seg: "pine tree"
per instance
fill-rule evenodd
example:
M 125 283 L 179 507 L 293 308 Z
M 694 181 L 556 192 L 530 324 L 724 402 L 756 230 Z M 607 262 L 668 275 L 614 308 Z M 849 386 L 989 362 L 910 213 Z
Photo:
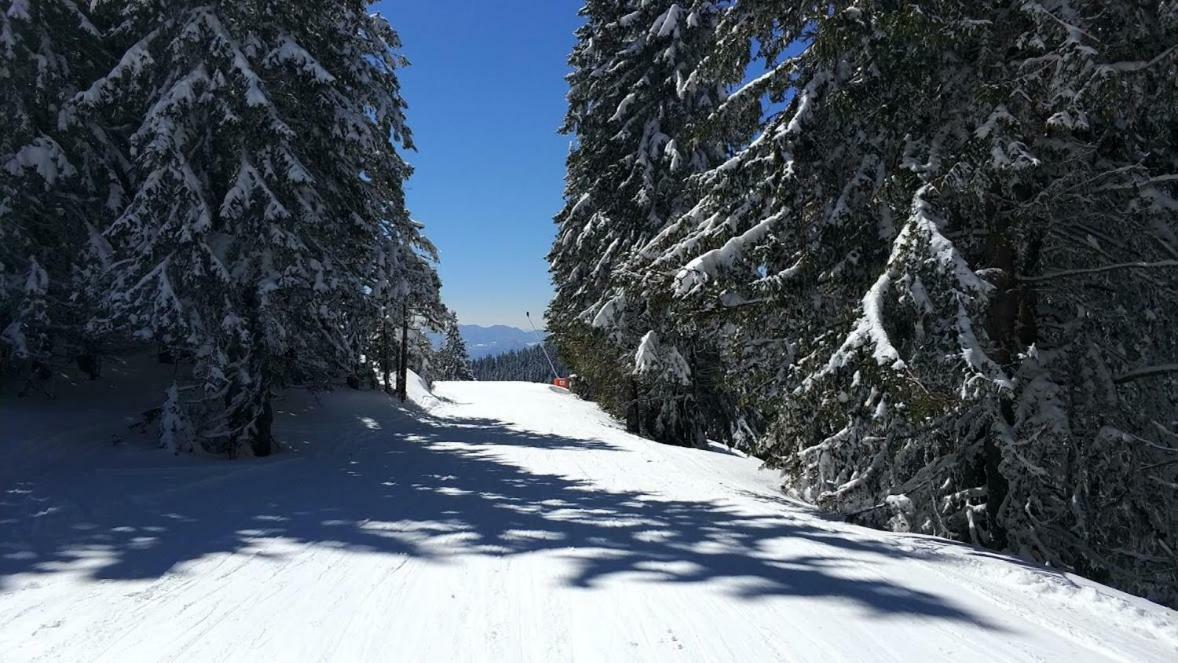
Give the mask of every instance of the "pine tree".
M 402 182 L 410 171 L 395 149 L 409 141 L 396 71 L 402 64 L 396 35 L 381 17 L 367 14 L 369 2 L 142 2 L 118 4 L 110 41 L 128 44 L 116 65 L 76 98 L 75 115 L 108 126 L 127 126 L 135 170 L 127 203 L 107 233 L 117 257 L 107 275 L 104 314 L 95 321 L 95 327 L 132 330 L 139 338 L 157 341 L 193 363 L 201 397 L 186 406 L 201 415 L 201 437 L 206 447 L 234 453 L 246 447 L 261 456 L 272 451 L 270 402 L 273 389 L 289 384 L 327 385 L 356 366 L 362 351 L 362 328 L 371 317 L 369 295 L 380 243 L 399 240 L 409 221 L 403 209 Z
M 423 332 L 427 330 L 442 331 L 453 317 L 441 301 L 440 282 L 435 267 L 438 257 L 437 249 L 422 235 L 422 226 L 403 217 L 402 227 L 390 226 L 386 228 L 374 268 L 371 290 L 372 307 L 366 330 L 366 354 L 380 375 L 386 391 L 392 391 L 394 385 L 391 374 L 395 366 L 398 370 L 398 389 L 404 385 L 405 371 L 409 369 L 411 354 L 420 370 L 424 359 L 430 352 L 430 345 Z
M 1178 322 L 1178 130 L 1173 109 L 1178 99 L 1172 76 L 1178 65 L 1178 6 L 1169 1 L 1110 7 L 1100 2 L 1030 5 L 1010 18 L 1011 33 L 993 33 L 1021 48 L 1003 80 L 1010 99 L 993 113 L 990 155 L 974 185 L 997 188 L 1001 193 L 962 209 L 963 214 L 992 213 L 1002 242 L 987 247 L 990 269 L 1001 269 L 985 322 L 996 349 L 992 354 L 1014 378 L 1013 396 L 1002 404 L 996 441 L 1007 497 L 1000 505 L 987 502 L 1015 550 L 1170 604 L 1178 603 L 1178 554 L 1170 536 L 1178 522 L 1177 422 L 1173 414 L 1178 403 L 1178 336 L 1172 332 Z M 1018 167 L 1023 145 L 1031 163 Z M 1051 68 L 1033 69 L 1040 62 L 1053 62 Z
M 870 524 L 951 536 L 1009 549 L 1173 603 L 1175 548 L 1165 540 L 1176 524 L 1174 448 L 1175 359 L 1176 247 L 1173 119 L 1175 50 L 1178 13 L 1171 2 L 1109 8 L 1102 3 L 937 3 L 845 2 L 808 5 L 770 0 L 743 0 L 726 15 L 712 62 L 735 76 L 755 53 L 766 58 L 768 73 L 731 96 L 729 104 L 790 91 L 787 107 L 770 118 L 759 137 L 719 168 L 696 179 L 703 194 L 695 208 L 647 246 L 651 274 L 673 273 L 666 283 L 681 325 L 730 338 L 721 369 L 737 394 L 762 416 L 756 452 L 786 473 L 797 495 Z M 778 57 L 801 44 L 799 56 Z M 713 122 L 734 121 L 719 111 Z
M 0 139 L 0 338 L 16 356 L 43 368 L 65 355 L 80 354 L 91 350 L 80 313 L 90 304 L 79 288 L 83 254 L 106 255 L 106 247 L 98 233 L 109 214 L 104 204 L 114 195 L 117 169 L 102 133 L 68 126 L 60 115 L 64 105 L 105 60 L 98 31 L 84 7 L 69 0 L 5 0 L 0 3 L 0 116 L 6 120 Z
M 442 346 L 434 355 L 433 367 L 435 379 L 445 381 L 469 381 L 473 379 L 471 363 L 465 342 L 461 336 L 456 318 L 452 317 L 447 322 L 444 341 Z
M 587 22 L 578 32 L 578 43 L 571 57 L 569 110 L 563 131 L 577 137 L 566 177 L 566 206 L 556 220 L 560 230 L 549 259 L 557 291 L 546 317 L 560 348 L 595 389 L 604 407 L 619 414 L 628 410 L 632 428 L 666 441 L 691 444 L 702 442 L 702 429 L 685 414 L 694 409 L 690 382 L 668 392 L 648 390 L 638 399 L 639 381 L 632 376 L 635 355 L 641 339 L 667 317 L 659 312 L 659 300 L 644 298 L 637 289 L 637 276 L 630 267 L 636 249 L 665 228 L 682 210 L 687 178 L 726 158 L 727 141 L 713 136 L 690 140 L 686 129 L 696 119 L 714 110 L 724 99 L 725 89 L 706 77 L 690 75 L 709 50 L 721 3 L 655 1 L 606 2 L 593 0 L 581 12 Z M 664 345 L 676 352 L 675 343 L 689 345 L 702 339 L 679 337 L 669 330 L 663 333 Z M 642 426 L 645 419 L 662 423 L 652 428 Z

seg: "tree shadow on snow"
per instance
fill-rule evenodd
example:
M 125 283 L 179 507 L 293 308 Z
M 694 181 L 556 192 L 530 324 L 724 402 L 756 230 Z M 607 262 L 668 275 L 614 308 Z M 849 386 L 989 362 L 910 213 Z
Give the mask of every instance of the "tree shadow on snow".
M 114 475 L 78 471 L 75 476 L 35 479 L 0 489 L 0 591 L 10 587 L 13 574 L 50 575 L 71 569 L 95 580 L 157 579 L 191 561 L 219 553 L 279 554 L 257 544 L 273 540 L 441 561 L 457 555 L 513 556 L 549 550 L 567 559 L 573 571 L 562 582 L 585 589 L 620 576 L 670 584 L 724 582 L 722 589 L 747 600 L 779 596 L 811 597 L 853 604 L 880 616 L 915 616 L 969 622 L 995 628 L 941 597 L 899 586 L 883 578 L 843 575 L 840 567 L 870 568 L 870 558 L 913 556 L 893 546 L 848 532 L 823 530 L 820 522 L 795 517 L 787 510 L 767 508 L 761 514 L 711 500 L 670 500 L 638 491 L 607 492 L 579 478 L 533 472 L 507 460 L 507 452 L 540 453 L 619 449 L 614 444 L 521 432 L 496 421 L 476 419 L 443 420 L 393 407 L 380 395 L 353 395 L 342 405 L 333 398 L 279 415 L 279 433 L 294 450 L 274 460 L 215 464 L 197 481 L 169 479 L 149 472 Z M 774 554 L 774 539 L 806 539 L 819 554 L 784 559 Z

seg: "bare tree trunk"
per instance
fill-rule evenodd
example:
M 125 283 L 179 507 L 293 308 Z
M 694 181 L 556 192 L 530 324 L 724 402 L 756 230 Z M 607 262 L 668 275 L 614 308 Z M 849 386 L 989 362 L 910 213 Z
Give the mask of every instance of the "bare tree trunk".
M 1017 267 L 1017 256 L 1007 237 L 997 231 L 990 237 L 990 266 L 1002 270 L 1001 275 L 995 283 L 996 290 L 987 312 L 986 329 L 994 346 L 991 352 L 993 360 L 1007 370 L 1012 369 L 1015 352 L 1011 349 L 1017 347 L 1021 299 L 1016 281 Z M 990 524 L 991 545 L 997 548 L 1005 548 L 1007 541 L 1005 530 L 1000 523 L 1000 509 L 1008 493 L 1008 482 L 1000 471 L 1002 454 L 996 443 L 995 434 L 991 432 L 983 432 L 983 459 L 987 488 L 987 513 Z M 1007 425 L 1014 424 L 1013 403 L 1004 397 L 1000 405 L 1000 412 Z
M 392 393 L 391 374 L 392 359 L 390 351 L 390 340 L 388 330 L 387 307 L 382 315 L 381 330 L 381 355 L 380 362 L 385 393 Z
M 249 312 L 248 323 L 250 333 L 254 340 L 250 356 L 245 360 L 256 364 L 254 368 L 261 382 L 256 391 L 248 396 L 246 402 L 241 405 L 239 417 L 251 433 L 247 440 L 255 457 L 265 457 L 271 455 L 274 449 L 272 430 L 273 415 L 271 401 L 272 366 L 262 339 L 259 301 L 254 290 L 245 290 L 244 303 Z
M 270 389 L 267 385 L 260 394 L 261 402 L 260 407 L 261 411 L 256 418 L 254 423 L 255 427 L 254 434 L 251 440 L 251 446 L 255 457 L 265 457 L 273 454 L 273 438 L 272 431 L 273 415 Z
M 630 382 L 630 404 L 627 410 L 627 432 L 634 434 L 641 435 L 641 413 L 639 403 L 639 389 L 637 381 L 631 377 Z
M 398 382 L 398 398 L 403 402 L 407 400 L 408 348 L 409 312 L 409 308 L 407 302 L 403 306 L 403 315 L 400 354 Z

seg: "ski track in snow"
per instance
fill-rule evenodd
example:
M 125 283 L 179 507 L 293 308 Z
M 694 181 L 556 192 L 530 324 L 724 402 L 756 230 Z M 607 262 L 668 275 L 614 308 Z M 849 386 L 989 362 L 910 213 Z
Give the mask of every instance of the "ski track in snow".
M 435 398 L 415 384 L 413 406 L 401 409 L 380 393 L 343 391 L 317 397 L 292 391 L 278 404 L 277 433 L 290 450 L 271 459 L 234 461 L 170 456 L 127 432 L 124 416 L 151 407 L 162 387 L 136 401 L 89 388 L 90 407 L 33 401 L 1 407 L 0 439 L 0 660 L 5 661 L 580 661 L 1178 661 L 1178 613 L 1088 581 L 989 552 L 928 537 L 882 533 L 833 521 L 781 496 L 776 475 L 738 455 L 667 447 L 629 436 L 595 407 L 551 386 L 519 383 L 442 383 Z

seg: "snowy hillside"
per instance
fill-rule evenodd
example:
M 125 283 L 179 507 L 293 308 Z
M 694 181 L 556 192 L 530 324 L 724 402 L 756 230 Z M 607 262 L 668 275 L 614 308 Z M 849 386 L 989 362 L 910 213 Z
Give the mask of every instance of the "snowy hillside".
M 276 433 L 291 449 L 268 459 L 236 461 L 170 456 L 128 429 L 122 416 L 155 404 L 157 394 L 134 396 L 117 380 L 79 385 L 70 409 L 47 400 L 4 401 L 0 408 L 0 659 L 8 663 L 27 661 L 255 661 L 260 660 L 611 661 L 1172 661 L 1178 659 L 1178 613 L 1079 578 L 937 539 L 867 530 L 832 521 L 780 497 L 775 474 L 759 471 L 755 461 L 718 449 L 713 453 L 658 445 L 627 435 L 593 405 L 545 385 L 514 383 L 443 383 L 436 399 L 416 383 L 413 407 L 400 408 L 381 393 L 344 391 L 319 396 L 293 391 L 276 403 Z

